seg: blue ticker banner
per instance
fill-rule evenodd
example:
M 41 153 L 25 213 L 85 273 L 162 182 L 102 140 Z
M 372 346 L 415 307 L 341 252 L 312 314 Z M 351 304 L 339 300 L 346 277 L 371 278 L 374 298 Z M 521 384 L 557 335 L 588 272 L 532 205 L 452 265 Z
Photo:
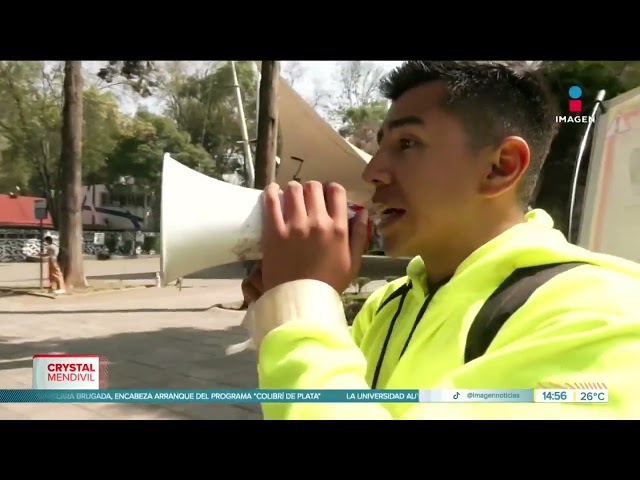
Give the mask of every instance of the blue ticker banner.
M 34 389 L 30 390 L 0 390 L 0 403 L 153 403 L 157 404 L 180 403 L 258 404 L 263 403 L 607 403 L 608 395 L 607 389 L 577 390 L 564 389 L 552 390 L 529 389 L 511 390 L 343 390 L 150 390 L 146 389 L 128 390 L 109 389 L 89 390 Z

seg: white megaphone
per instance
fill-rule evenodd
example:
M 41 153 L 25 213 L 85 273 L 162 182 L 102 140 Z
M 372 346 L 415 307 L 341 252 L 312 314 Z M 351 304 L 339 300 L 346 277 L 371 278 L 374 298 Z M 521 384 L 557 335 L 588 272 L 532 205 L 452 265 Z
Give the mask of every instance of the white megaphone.
M 262 211 L 261 190 L 242 187 L 215 179 L 187 167 L 165 154 L 163 164 L 161 202 L 161 280 L 164 285 L 190 274 L 212 267 L 247 260 L 256 260 L 261 258 Z

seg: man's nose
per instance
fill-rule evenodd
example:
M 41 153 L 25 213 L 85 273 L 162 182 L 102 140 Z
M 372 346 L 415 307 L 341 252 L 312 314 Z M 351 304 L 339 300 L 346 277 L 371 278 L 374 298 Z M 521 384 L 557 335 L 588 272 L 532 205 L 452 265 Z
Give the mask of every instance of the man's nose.
M 387 157 L 380 148 L 372 158 L 364 170 L 362 177 L 365 182 L 378 186 L 379 185 L 387 185 L 391 183 L 393 177 Z

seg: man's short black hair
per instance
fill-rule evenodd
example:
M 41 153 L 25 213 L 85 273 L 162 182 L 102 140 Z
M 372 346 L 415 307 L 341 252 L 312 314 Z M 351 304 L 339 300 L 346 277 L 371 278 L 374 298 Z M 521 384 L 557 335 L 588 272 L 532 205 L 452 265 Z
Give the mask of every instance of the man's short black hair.
M 49 244 L 53 243 L 52 237 L 51 236 L 47 236 L 44 238 L 44 242 Z
M 520 200 L 525 206 L 529 201 L 557 130 L 554 118 L 556 114 L 556 102 L 541 71 L 530 62 L 494 61 L 408 61 L 383 78 L 380 85 L 381 94 L 394 102 L 408 90 L 426 83 L 441 81 L 448 86 L 448 94 L 444 103 L 445 108 L 460 118 L 468 133 L 472 148 L 477 149 L 493 145 L 497 146 L 507 136 L 520 136 L 528 143 L 531 153 L 530 165 L 523 175 L 518 192 Z

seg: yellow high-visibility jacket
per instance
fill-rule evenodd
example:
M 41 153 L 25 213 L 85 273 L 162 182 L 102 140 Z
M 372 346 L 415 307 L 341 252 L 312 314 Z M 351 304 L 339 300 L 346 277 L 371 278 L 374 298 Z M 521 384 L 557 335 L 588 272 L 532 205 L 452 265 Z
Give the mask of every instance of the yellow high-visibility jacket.
M 376 389 L 524 389 L 597 383 L 607 385 L 609 400 L 607 404 L 533 404 L 515 403 L 415 404 L 401 403 L 381 404 L 301 403 L 263 404 L 264 419 L 640 419 L 640 265 L 616 257 L 594 253 L 568 243 L 543 210 L 530 211 L 524 221 L 478 249 L 461 264 L 450 281 L 439 289 L 424 312 L 420 311 L 428 296 L 424 265 L 419 256 L 410 262 L 405 276 L 372 293 L 349 331 L 339 295 L 327 284 L 309 279 L 283 284 L 265 293 L 250 309 L 253 341 L 259 348 L 258 370 L 261 389 L 370 389 L 389 328 L 401 301 L 395 298 L 376 313 L 383 300 L 410 280 L 411 285 L 398 315 L 379 370 Z M 556 276 L 535 291 L 528 301 L 509 318 L 483 356 L 465 364 L 464 354 L 469 328 L 484 302 L 515 269 L 559 262 L 587 262 Z M 419 315 L 419 323 L 407 341 Z

